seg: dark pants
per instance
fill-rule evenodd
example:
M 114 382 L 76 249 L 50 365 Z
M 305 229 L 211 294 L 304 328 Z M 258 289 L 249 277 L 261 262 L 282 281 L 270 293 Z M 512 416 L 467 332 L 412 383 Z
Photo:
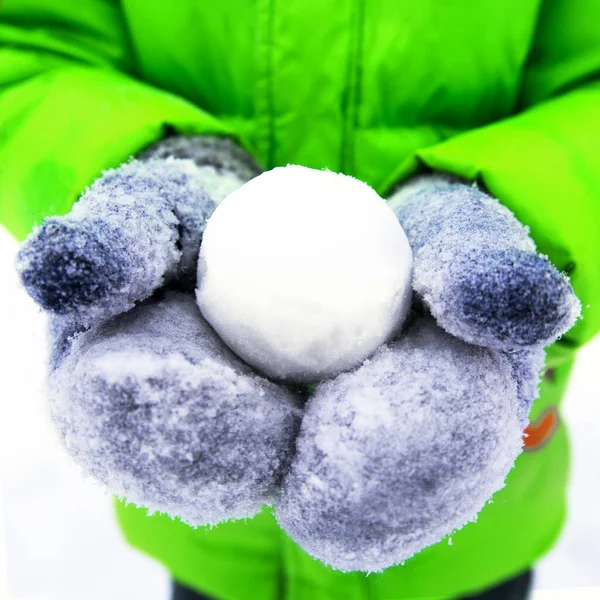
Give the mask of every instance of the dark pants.
M 526 600 L 529 596 L 533 576 L 532 571 L 528 571 L 498 586 L 476 595 L 461 598 L 460 600 Z M 172 600 L 218 600 L 194 591 L 175 583 L 173 589 L 173 593 Z

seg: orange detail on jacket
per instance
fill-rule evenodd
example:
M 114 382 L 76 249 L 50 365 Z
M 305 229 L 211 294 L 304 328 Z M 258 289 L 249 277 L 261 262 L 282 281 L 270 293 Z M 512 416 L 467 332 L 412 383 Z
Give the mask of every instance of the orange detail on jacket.
M 539 450 L 547 444 L 553 436 L 559 424 L 559 416 L 556 406 L 548 406 L 542 413 L 536 421 L 530 423 L 524 432 L 524 451 L 529 452 Z

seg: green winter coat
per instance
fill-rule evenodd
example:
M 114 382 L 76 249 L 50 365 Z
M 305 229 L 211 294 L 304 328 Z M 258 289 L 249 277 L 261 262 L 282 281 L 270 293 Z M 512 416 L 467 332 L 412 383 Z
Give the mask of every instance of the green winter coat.
M 107 168 L 118 165 L 169 131 L 234 135 L 268 168 L 288 162 L 345 172 L 368 182 L 383 195 L 397 182 L 426 167 L 480 180 L 528 226 L 539 247 L 561 269 L 571 273 L 573 286 L 584 306 L 584 318 L 550 350 L 541 396 L 531 412 L 534 420 L 559 403 L 576 350 L 600 329 L 600 3 L 595 0 L 241 0 L 167 2 L 159 0 L 5 0 L 0 6 L 0 221 L 20 239 L 47 215 L 67 212 L 84 188 Z M 163 515 L 147 516 L 143 509 L 117 504 L 118 517 L 128 541 L 162 561 L 177 580 L 224 600 L 312 599 L 374 600 L 434 597 L 447 598 L 488 587 L 531 566 L 554 542 L 564 521 L 568 447 L 564 426 L 560 425 L 551 437 L 520 457 L 502 489 L 474 523 L 396 567 L 379 574 L 338 573 L 311 559 L 278 529 L 268 509 L 252 520 L 227 523 L 210 530 L 190 528 Z

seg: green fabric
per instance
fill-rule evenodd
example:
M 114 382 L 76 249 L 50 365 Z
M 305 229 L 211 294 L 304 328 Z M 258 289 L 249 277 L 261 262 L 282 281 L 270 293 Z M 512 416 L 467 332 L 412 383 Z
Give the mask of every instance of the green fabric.
M 571 271 L 575 290 L 584 305 L 584 317 L 548 354 L 555 378 L 545 380 L 531 417 L 560 402 L 576 349 L 600 330 L 600 151 L 600 4 L 594 0 L 472 0 L 401 2 L 394 0 L 338 0 L 335 4 L 318 0 L 229 0 L 225 2 L 130 0 L 5 0 L 0 6 L 0 221 L 20 239 L 47 215 L 64 213 L 103 169 L 114 167 L 173 129 L 183 133 L 213 133 L 237 137 L 267 168 L 289 162 L 346 172 L 366 181 L 383 194 L 418 169 L 439 169 L 479 180 L 529 226 L 538 246 L 559 268 Z M 448 598 L 490 586 L 530 566 L 553 545 L 564 518 L 569 445 L 562 425 L 543 449 L 521 455 L 502 489 L 471 524 L 447 540 L 426 549 L 402 565 L 376 575 L 340 574 L 312 560 L 278 529 L 268 509 L 252 520 L 196 530 L 161 515 L 146 516 L 144 509 L 117 504 L 117 515 L 129 541 L 164 562 L 177 579 L 222 599 L 365 599 Z
M 76 11 L 68 0 L 45 2 L 8 2 L 2 3 L 0 18 L 0 222 L 20 240 L 47 215 L 66 213 L 85 187 L 93 182 L 103 170 L 117 165 L 162 136 L 165 124 L 169 124 L 183 132 L 232 134 L 231 129 L 211 115 L 177 95 L 158 89 L 127 76 L 120 69 L 128 69 L 131 60 L 124 36 L 124 26 L 115 5 L 97 0 L 79 2 Z

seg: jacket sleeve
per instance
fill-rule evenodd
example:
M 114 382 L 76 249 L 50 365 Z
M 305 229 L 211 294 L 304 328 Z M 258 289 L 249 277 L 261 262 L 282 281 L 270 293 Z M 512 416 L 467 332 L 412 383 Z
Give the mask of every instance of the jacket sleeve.
M 66 213 L 80 194 L 105 169 L 116 166 L 143 148 L 162 137 L 166 126 L 182 133 L 233 135 L 224 124 L 184 99 L 136 80 L 133 54 L 130 47 L 118 1 L 103 0 L 5 0 L 0 9 L 0 222 L 20 240 L 47 215 Z
M 540 252 L 547 255 L 558 268 L 570 274 L 573 287 L 583 306 L 582 318 L 549 352 L 549 364 L 560 362 L 597 333 L 600 328 L 600 26 L 600 4 L 594 0 L 546 0 L 542 8 L 534 44 L 523 74 L 520 102 L 515 115 L 500 121 L 460 135 L 419 151 L 400 166 L 385 186 L 388 190 L 400 180 L 427 169 L 439 170 L 479 182 L 493 195 L 512 210 L 520 221 L 528 225 Z

